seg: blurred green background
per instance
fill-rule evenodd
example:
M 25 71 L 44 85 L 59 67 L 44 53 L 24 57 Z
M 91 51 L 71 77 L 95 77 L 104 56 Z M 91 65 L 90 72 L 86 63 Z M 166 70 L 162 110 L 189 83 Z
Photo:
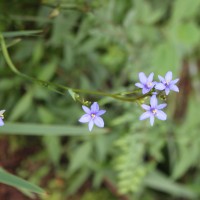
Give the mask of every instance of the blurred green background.
M 28 199 L 41 200 L 180 200 L 200 199 L 200 108 L 200 0 L 89 0 L 0 0 L 0 30 L 5 38 L 11 58 L 19 71 L 31 76 L 44 80 L 76 88 L 109 92 L 116 92 L 134 89 L 134 83 L 138 81 L 138 73 L 142 71 L 147 74 L 154 72 L 156 80 L 158 75 L 164 76 L 167 71 L 173 71 L 173 78 L 180 78 L 179 85 L 180 93 L 171 93 L 167 99 L 168 106 L 166 110 L 168 117 L 167 121 L 157 121 L 151 128 L 148 120 L 139 121 L 139 117 L 143 111 L 136 103 L 122 102 L 106 97 L 101 97 L 93 95 L 82 95 L 86 99 L 92 101 L 98 101 L 102 109 L 106 109 L 107 113 L 103 117 L 105 121 L 105 129 L 95 128 L 91 134 L 87 129 L 87 125 L 79 124 L 78 120 L 83 113 L 80 103 L 73 101 L 70 95 L 62 96 L 27 80 L 13 73 L 6 64 L 1 52 L 0 55 L 0 110 L 5 109 L 5 126 L 0 128 L 0 165 L 6 170 L 41 187 L 46 191 L 48 195 L 36 195 L 22 190 L 18 191 L 0 184 L 0 200 L 7 200 L 13 199 L 18 200 Z

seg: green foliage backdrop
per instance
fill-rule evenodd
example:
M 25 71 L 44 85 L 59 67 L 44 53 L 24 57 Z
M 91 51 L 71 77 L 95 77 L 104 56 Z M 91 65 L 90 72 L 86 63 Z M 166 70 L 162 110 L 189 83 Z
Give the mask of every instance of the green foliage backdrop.
M 30 139 L 39 146 L 40 150 L 31 156 L 14 171 L 17 175 L 41 186 L 42 179 L 53 170 L 53 174 L 43 189 L 51 192 L 47 199 L 54 200 L 60 200 L 67 199 L 70 195 L 75 198 L 87 200 L 110 199 L 139 199 L 143 200 L 192 199 L 200 199 L 200 170 L 199 166 L 200 138 L 199 132 L 200 122 L 199 98 L 200 76 L 200 0 L 176 0 L 172 1 L 146 0 L 70 0 L 44 0 L 38 1 L 14 0 L 6 1 L 2 0 L 0 4 L 0 29 L 5 39 L 13 62 L 21 72 L 40 79 L 76 88 L 109 92 L 118 92 L 134 89 L 134 84 L 138 79 L 138 73 L 142 71 L 147 74 L 154 71 L 156 78 L 158 74 L 164 75 L 168 71 L 172 71 L 174 77 L 180 77 L 179 87 L 180 93 L 169 97 L 167 111 L 168 117 L 167 121 L 155 123 L 154 127 L 150 127 L 149 122 L 138 120 L 142 110 L 138 104 L 116 101 L 108 97 L 100 97 L 96 95 L 82 95 L 86 100 L 96 101 L 107 110 L 104 118 L 106 128 L 101 130 L 95 128 L 93 133 L 87 132 L 87 126 L 78 123 L 79 118 L 83 113 L 80 102 L 75 102 L 67 92 L 65 96 L 60 95 L 41 86 L 23 79 L 12 72 L 6 64 L 2 54 L 0 54 L 0 109 L 6 109 L 5 118 L 5 126 L 0 128 L 0 137 L 8 137 L 12 149 L 19 149 L 23 146 L 30 144 Z M 80 195 L 79 189 L 89 182 L 89 190 Z M 32 173 L 29 168 L 33 162 L 38 163 L 38 169 Z M 61 185 L 56 181 L 61 179 Z M 42 200 L 47 198 L 40 196 Z

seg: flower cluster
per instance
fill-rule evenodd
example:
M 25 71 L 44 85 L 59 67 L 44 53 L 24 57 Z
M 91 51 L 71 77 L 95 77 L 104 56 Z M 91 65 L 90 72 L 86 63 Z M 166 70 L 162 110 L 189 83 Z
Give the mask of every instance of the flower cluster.
M 151 73 L 148 77 L 142 72 L 139 73 L 139 77 L 140 83 L 136 83 L 135 85 L 140 88 L 142 89 L 142 93 L 145 94 L 152 90 L 154 87 L 155 85 L 155 89 L 160 90 L 160 91 L 165 90 L 166 95 L 168 95 L 170 91 L 171 90 L 177 92 L 179 92 L 179 90 L 177 86 L 175 84 L 180 80 L 178 79 L 172 80 L 172 72 L 170 71 L 166 73 L 165 77 L 163 77 L 159 75 L 158 77 L 160 81 L 160 82 L 153 81 L 153 79 L 154 73 Z
M 160 81 L 161 82 L 153 81 L 154 75 L 153 71 L 149 76 L 147 76 L 142 72 L 139 73 L 139 78 L 140 82 L 134 85 L 142 89 L 142 94 L 143 94 L 142 98 L 144 98 L 147 96 L 152 95 L 150 99 L 150 103 L 149 105 L 143 104 L 140 106 L 146 111 L 140 116 L 140 120 L 143 120 L 149 118 L 151 126 L 153 126 L 155 118 L 159 119 L 160 120 L 164 120 L 168 119 L 166 113 L 161 110 L 167 106 L 167 103 L 159 104 L 158 105 L 158 101 L 157 96 L 160 96 L 164 91 L 167 96 L 171 91 L 179 92 L 179 90 L 176 84 L 179 80 L 179 79 L 172 80 L 172 72 L 170 71 L 166 73 L 165 77 L 163 77 L 159 75 L 158 77 Z M 82 107 L 86 114 L 83 115 L 79 120 L 79 122 L 84 123 L 88 123 L 89 132 L 90 131 L 92 131 L 94 125 L 95 125 L 101 128 L 104 127 L 104 122 L 101 116 L 102 115 L 107 111 L 103 110 L 100 110 L 97 102 L 94 102 L 89 109 L 88 107 L 87 107 L 83 105 Z
M 142 72 L 139 73 L 139 77 L 140 83 L 136 83 L 135 85 L 140 88 L 142 89 L 142 93 L 145 94 L 149 92 L 154 88 L 157 90 L 161 91 L 165 91 L 165 94 L 168 95 L 171 90 L 177 92 L 179 92 L 179 90 L 177 86 L 175 84 L 180 80 L 178 79 L 172 80 L 172 72 L 170 71 L 166 73 L 165 77 L 163 77 L 159 75 L 158 77 L 160 81 L 160 82 L 153 81 L 153 79 L 154 73 L 151 73 L 148 77 Z M 161 110 L 167 106 L 167 104 L 162 104 L 158 105 L 158 101 L 156 96 L 157 92 L 154 92 L 151 98 L 150 99 L 150 105 L 143 104 L 141 105 L 142 107 L 146 112 L 145 112 L 140 116 L 140 120 L 144 120 L 145 119 L 150 118 L 150 122 L 151 126 L 153 126 L 155 117 L 159 119 L 160 120 L 165 120 L 167 119 L 167 115 Z

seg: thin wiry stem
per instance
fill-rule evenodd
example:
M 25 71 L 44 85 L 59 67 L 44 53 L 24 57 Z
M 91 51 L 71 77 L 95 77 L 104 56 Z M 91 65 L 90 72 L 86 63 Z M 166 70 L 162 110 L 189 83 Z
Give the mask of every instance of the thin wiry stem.
M 63 95 L 67 95 L 66 91 L 70 90 L 74 92 L 75 93 L 80 93 L 92 95 L 104 96 L 113 98 L 119 100 L 129 102 L 137 102 L 137 101 L 146 97 L 150 95 L 149 93 L 147 94 L 135 97 L 125 97 L 124 95 L 137 93 L 139 91 L 137 90 L 132 91 L 117 93 L 109 93 L 97 91 L 84 90 L 80 89 L 74 88 L 69 87 L 58 84 L 53 83 L 46 81 L 37 79 L 29 76 L 25 74 L 20 72 L 15 66 L 12 61 L 10 57 L 3 37 L 1 33 L 0 36 L 1 49 L 6 62 L 10 69 L 16 74 L 20 76 L 38 84 L 55 92 Z

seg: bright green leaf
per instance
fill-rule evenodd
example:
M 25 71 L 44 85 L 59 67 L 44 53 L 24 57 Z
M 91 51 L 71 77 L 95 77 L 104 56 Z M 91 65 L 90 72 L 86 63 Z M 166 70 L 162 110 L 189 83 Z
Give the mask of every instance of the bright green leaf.
M 28 90 L 30 91 L 23 95 L 19 101 L 18 101 L 13 110 L 11 114 L 10 115 L 9 120 L 12 120 L 13 121 L 19 118 L 27 112 L 29 108 L 30 109 L 31 108 L 32 100 L 32 94 L 31 90 Z
M 19 31 L 5 32 L 2 33 L 4 37 L 13 37 L 26 36 L 30 36 L 35 35 L 43 32 L 41 31 L 43 30 L 30 30 L 26 31 Z
M 28 191 L 40 194 L 44 194 L 46 192 L 43 189 L 29 182 L 18 177 L 7 172 L 1 168 L 0 169 L 0 181 L 1 183 L 9 185 L 21 190 L 28 190 Z
M 90 133 L 87 127 L 79 126 L 72 126 L 58 125 L 54 125 L 34 124 L 27 123 L 26 124 L 20 123 L 7 123 L 5 120 L 5 125 L 1 127 L 0 132 L 0 134 L 4 134 L 21 135 L 30 135 L 41 136 L 48 135 L 67 136 L 78 136 L 82 135 L 82 136 L 86 135 L 97 134 L 102 134 L 108 132 L 108 130 L 106 129 L 94 129 L 92 133 Z
M 55 165 L 58 165 L 60 158 L 61 154 L 61 150 L 60 137 L 56 136 L 48 135 L 50 136 L 44 136 L 43 138 L 43 142 L 46 147 L 47 150 L 50 157 L 50 158 Z
M 194 199 L 196 197 L 195 193 L 190 190 L 187 188 L 186 187 L 174 182 L 163 174 L 157 171 L 150 173 L 149 175 L 145 180 L 145 184 L 149 187 L 154 189 L 168 193 L 172 195 L 179 196 L 177 197 L 182 197 L 190 199 Z

